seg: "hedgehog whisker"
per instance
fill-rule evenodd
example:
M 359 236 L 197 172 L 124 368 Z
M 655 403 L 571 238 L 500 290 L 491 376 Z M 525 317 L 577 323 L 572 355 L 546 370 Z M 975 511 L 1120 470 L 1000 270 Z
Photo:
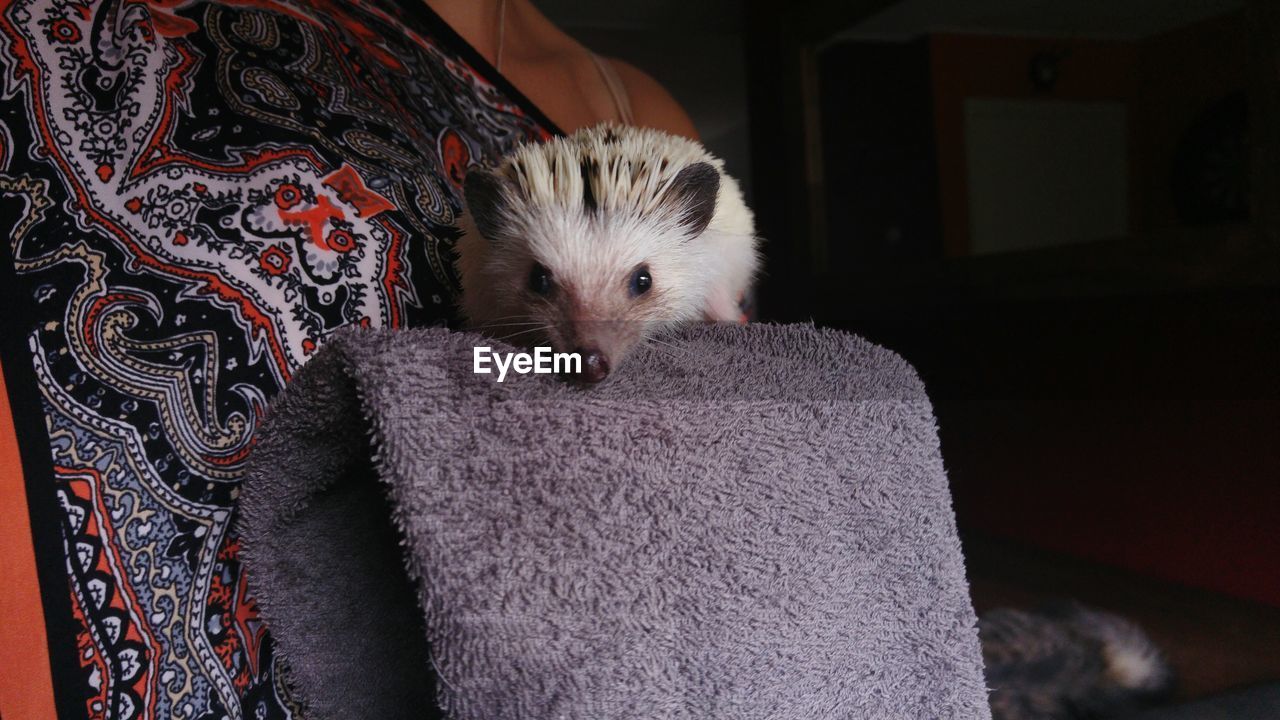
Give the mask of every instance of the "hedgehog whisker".
M 672 352 L 668 349 L 662 346 L 657 345 L 653 345 L 649 347 L 662 357 L 673 360 L 683 360 L 684 356 Z
M 489 323 L 483 325 L 471 326 L 467 328 L 470 330 L 481 330 L 498 328 L 517 327 L 522 327 L 536 325 L 542 325 L 546 322 L 540 319 L 535 321 L 505 321 Z
M 669 348 L 685 355 L 687 355 L 691 352 L 689 349 L 661 339 L 655 336 L 652 336 L 645 339 L 649 342 L 655 343 L 659 346 Z
M 517 336 L 540 331 L 552 330 L 554 326 L 545 324 L 538 327 L 534 327 L 513 333 L 501 336 L 499 339 L 506 341 Z
M 528 313 L 492 318 L 486 318 L 486 323 L 482 326 L 488 327 L 500 324 L 506 322 L 533 321 L 540 320 L 537 316 Z M 474 327 L 481 327 L 479 326 L 471 326 Z

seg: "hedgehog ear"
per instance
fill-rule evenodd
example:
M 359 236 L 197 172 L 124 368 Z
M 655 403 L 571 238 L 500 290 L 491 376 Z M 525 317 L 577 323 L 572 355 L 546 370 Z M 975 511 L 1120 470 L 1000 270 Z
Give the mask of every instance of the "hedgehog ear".
M 511 189 L 509 181 L 493 171 L 478 167 L 469 171 L 464 182 L 464 197 L 468 211 L 481 234 L 490 241 L 498 240 L 502 235 L 511 205 Z
M 691 237 L 696 237 L 706 229 L 714 215 L 721 176 L 714 166 L 706 162 L 698 162 L 683 168 L 672 181 L 665 194 L 664 201 L 679 209 L 680 215 L 680 222 L 688 230 Z

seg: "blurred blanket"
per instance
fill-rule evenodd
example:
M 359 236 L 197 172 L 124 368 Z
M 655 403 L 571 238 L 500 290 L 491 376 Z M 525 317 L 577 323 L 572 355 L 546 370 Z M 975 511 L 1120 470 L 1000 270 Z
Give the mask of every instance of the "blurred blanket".
M 850 335 L 803 326 L 699 327 L 638 352 L 613 379 L 588 391 L 546 376 L 473 374 L 473 347 L 494 342 L 441 329 L 340 334 L 303 368 L 273 407 L 255 448 L 241 506 L 241 523 L 252 586 L 289 669 L 289 683 L 311 718 L 442 716 L 456 720 L 647 718 L 989 718 L 979 646 L 931 408 L 916 373 L 896 355 Z

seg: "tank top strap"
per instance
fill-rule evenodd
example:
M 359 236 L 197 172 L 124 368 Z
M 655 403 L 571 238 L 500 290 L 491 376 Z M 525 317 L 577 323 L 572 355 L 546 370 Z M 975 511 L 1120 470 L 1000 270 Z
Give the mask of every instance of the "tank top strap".
M 623 124 L 629 125 L 634 124 L 634 118 L 629 97 L 624 84 L 614 68 L 607 60 L 593 52 L 590 55 L 612 97 L 619 121 Z

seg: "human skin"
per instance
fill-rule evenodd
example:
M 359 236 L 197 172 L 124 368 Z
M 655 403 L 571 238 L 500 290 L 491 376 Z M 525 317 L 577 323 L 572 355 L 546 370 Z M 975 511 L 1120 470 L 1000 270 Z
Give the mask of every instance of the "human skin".
M 528 0 L 506 0 L 501 67 L 502 74 L 566 133 L 605 121 L 620 121 L 614 101 L 587 49 L 552 23 Z M 649 75 L 620 60 L 606 59 L 616 71 L 628 95 L 634 116 L 632 124 L 697 139 L 698 134 L 687 114 L 669 93 Z M 499 41 L 498 31 L 501 0 L 425 0 L 430 7 L 491 63 L 496 64 Z

